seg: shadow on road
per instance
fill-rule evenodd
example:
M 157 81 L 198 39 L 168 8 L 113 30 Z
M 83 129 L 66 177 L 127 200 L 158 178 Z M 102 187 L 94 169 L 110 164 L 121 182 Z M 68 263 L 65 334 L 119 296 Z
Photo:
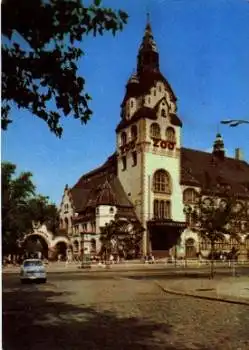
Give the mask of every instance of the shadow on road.
M 136 350 L 141 349 L 187 350 L 190 349 L 181 345 L 178 346 L 169 344 L 170 335 L 173 330 L 173 326 L 169 324 L 165 325 L 137 318 L 120 318 L 114 313 L 106 311 L 100 311 L 93 307 L 88 307 L 85 305 L 76 305 L 70 304 L 70 294 L 66 292 L 62 293 L 46 290 L 47 286 L 30 286 L 23 286 L 7 289 L 3 293 L 3 350 L 52 350 L 65 349 L 69 350 L 80 349 L 94 350 L 103 349 Z M 196 344 L 195 349 L 204 350 L 209 350 L 205 346 Z

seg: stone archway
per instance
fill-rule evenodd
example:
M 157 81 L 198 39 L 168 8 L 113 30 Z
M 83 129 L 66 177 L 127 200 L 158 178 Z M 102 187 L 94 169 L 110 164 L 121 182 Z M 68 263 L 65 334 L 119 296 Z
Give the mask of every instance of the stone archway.
M 67 260 L 68 251 L 70 244 L 70 242 L 68 238 L 64 236 L 58 236 L 54 238 L 51 244 L 51 249 L 53 257 L 54 260 L 58 260 L 63 261 Z
M 24 253 L 27 258 L 29 257 L 38 258 L 44 258 L 48 259 L 49 255 L 49 250 L 50 246 L 49 243 L 44 236 L 38 233 L 33 233 L 27 236 L 26 236 L 23 243 Z
M 63 241 L 58 241 L 55 246 L 55 251 L 56 257 L 58 260 L 59 261 L 66 261 L 67 257 L 67 253 L 68 245 Z
M 196 258 L 197 256 L 197 252 L 195 244 L 195 240 L 192 238 L 188 238 L 187 240 L 186 238 L 185 245 L 185 254 L 186 258 Z

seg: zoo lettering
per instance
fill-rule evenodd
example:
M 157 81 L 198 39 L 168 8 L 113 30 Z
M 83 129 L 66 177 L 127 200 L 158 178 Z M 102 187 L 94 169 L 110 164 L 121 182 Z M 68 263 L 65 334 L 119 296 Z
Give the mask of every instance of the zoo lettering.
M 164 149 L 168 148 L 170 150 L 174 150 L 175 146 L 175 142 L 172 142 L 164 140 L 154 138 L 152 139 L 153 141 L 153 147 L 160 147 Z

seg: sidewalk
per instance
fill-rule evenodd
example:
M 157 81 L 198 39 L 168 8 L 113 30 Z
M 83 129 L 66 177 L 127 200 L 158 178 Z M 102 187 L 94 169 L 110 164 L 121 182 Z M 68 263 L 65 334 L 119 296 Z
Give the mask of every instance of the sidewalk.
M 143 262 L 139 261 L 124 261 L 126 262 L 121 262 L 117 264 L 111 264 L 107 265 L 108 269 L 112 270 L 133 269 L 142 268 L 146 269 L 153 268 L 164 268 L 167 266 L 165 263 L 151 264 L 144 264 Z M 57 262 L 51 262 L 53 263 L 45 264 L 47 272 L 69 272 L 83 271 L 88 269 L 81 269 L 80 267 L 80 263 L 76 263 L 72 262 L 73 263 Z M 19 273 L 20 269 L 20 266 L 16 266 L 10 265 L 2 268 L 2 273 Z M 100 271 L 104 269 L 106 269 L 106 265 L 104 264 L 98 265 L 100 264 L 91 264 L 91 268 L 90 271 Z
M 223 301 L 247 305 L 249 306 L 249 277 L 227 277 L 220 279 L 214 279 L 212 280 L 205 278 L 192 279 L 194 278 L 178 280 L 157 281 L 157 285 L 164 291 L 169 293 L 206 299 L 212 300 Z

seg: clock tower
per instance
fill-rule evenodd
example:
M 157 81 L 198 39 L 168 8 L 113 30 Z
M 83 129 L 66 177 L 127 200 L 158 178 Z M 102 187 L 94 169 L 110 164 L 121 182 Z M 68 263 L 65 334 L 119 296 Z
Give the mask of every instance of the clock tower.
M 125 190 L 135 207 L 137 215 L 145 230 L 143 244 L 143 253 L 147 254 L 154 250 L 160 250 L 160 239 L 164 237 L 164 243 L 168 227 L 166 223 L 171 224 L 171 232 L 176 221 L 179 225 L 184 222 L 182 195 L 180 184 L 180 164 L 181 130 L 182 124 L 177 114 L 176 98 L 168 82 L 160 70 L 158 49 L 152 33 L 151 25 L 148 19 L 137 57 L 137 69 L 131 76 L 126 85 L 126 92 L 121 105 L 121 120 L 116 129 L 116 143 L 118 158 L 118 176 Z M 150 223 L 165 223 L 159 228 L 151 229 Z

